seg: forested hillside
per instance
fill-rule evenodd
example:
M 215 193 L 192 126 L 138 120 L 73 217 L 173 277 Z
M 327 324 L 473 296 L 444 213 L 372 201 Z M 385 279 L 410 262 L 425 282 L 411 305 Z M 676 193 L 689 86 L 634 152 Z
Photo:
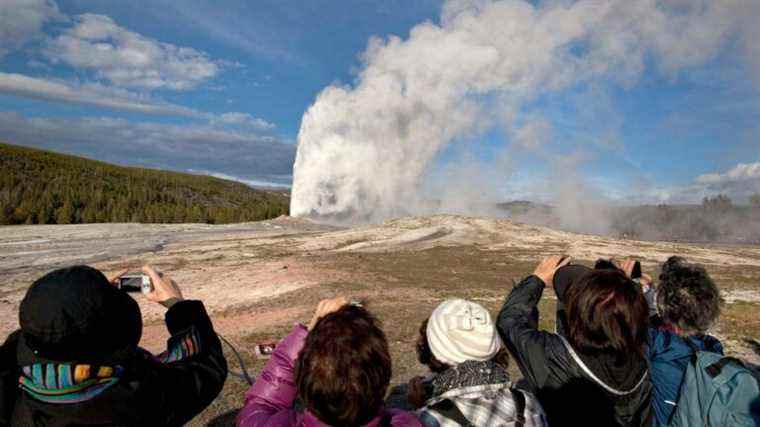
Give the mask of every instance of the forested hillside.
M 0 224 L 60 224 L 110 222 L 176 223 L 183 222 L 196 222 L 217 224 L 259 220 L 273 218 L 288 212 L 288 198 L 286 193 L 253 189 L 243 184 L 211 177 L 155 170 L 117 166 L 83 158 L 0 143 Z

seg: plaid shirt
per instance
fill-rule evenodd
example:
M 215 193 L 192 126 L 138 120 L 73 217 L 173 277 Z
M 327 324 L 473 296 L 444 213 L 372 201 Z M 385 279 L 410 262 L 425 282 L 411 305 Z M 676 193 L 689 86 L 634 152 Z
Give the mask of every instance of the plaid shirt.
M 483 362 L 467 361 L 436 376 L 433 380 L 434 392 L 424 407 L 418 410 L 418 415 L 423 424 L 428 427 L 452 427 L 462 425 L 451 415 L 458 411 L 471 425 L 481 427 L 504 427 L 517 425 L 518 417 L 515 399 L 508 376 L 503 368 L 490 361 Z M 545 414 L 535 397 L 530 393 L 520 390 L 525 402 L 523 414 L 525 427 L 542 427 L 547 425 Z M 451 408 L 442 412 L 442 407 Z
M 516 425 L 516 407 L 509 384 L 491 384 L 452 390 L 436 398 L 429 400 L 418 414 L 423 424 L 428 427 L 452 427 L 461 426 L 458 422 L 430 407 L 437 403 L 447 399 L 455 405 L 472 425 L 486 427 L 503 427 Z M 526 427 L 542 427 L 547 425 L 546 417 L 538 401 L 531 394 L 521 390 L 526 399 L 526 405 L 524 413 Z

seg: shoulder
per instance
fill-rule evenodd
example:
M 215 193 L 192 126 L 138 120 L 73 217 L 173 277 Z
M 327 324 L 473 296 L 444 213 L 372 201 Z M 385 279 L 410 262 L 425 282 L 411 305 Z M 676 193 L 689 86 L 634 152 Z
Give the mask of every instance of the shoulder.
M 716 337 L 709 335 L 705 335 L 701 337 L 704 350 L 721 354 L 725 353 L 724 352 L 723 345 Z
M 567 338 L 555 333 L 544 332 L 548 356 L 547 357 L 547 361 L 562 365 L 566 365 L 570 363 L 574 356 L 578 356 L 577 352 Z
M 687 347 L 685 343 L 682 343 L 674 332 L 658 327 L 649 327 L 649 353 L 651 358 L 659 354 L 664 353 L 673 347 L 681 347 L 679 346 Z
M 242 413 L 238 416 L 237 423 L 238 426 L 247 427 L 270 426 L 280 427 L 291 426 L 299 426 L 307 424 L 304 415 L 291 409 L 284 409 L 272 414 L 265 411 L 260 412 L 256 411 L 248 413 Z
M 429 426 L 431 425 L 420 422 L 422 415 L 419 419 L 414 413 L 396 409 L 387 409 L 386 412 L 386 416 L 390 418 L 390 425 L 394 427 L 408 426 L 412 427 L 421 426 Z

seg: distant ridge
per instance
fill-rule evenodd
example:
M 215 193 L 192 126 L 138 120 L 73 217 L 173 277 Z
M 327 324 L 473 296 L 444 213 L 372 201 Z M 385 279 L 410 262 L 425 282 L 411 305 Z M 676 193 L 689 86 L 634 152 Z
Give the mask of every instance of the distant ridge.
M 118 222 L 179 223 L 185 222 L 219 224 L 270 219 L 288 213 L 289 198 L 286 192 L 255 189 L 240 183 L 207 176 L 132 167 L 125 167 L 65 154 L 0 143 L 0 224 L 64 224 Z

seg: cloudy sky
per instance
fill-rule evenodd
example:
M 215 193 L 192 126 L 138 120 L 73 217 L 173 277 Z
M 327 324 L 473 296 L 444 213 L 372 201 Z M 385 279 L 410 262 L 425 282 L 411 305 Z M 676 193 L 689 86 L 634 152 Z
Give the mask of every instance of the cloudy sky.
M 372 36 L 408 38 L 410 29 L 424 21 L 439 25 L 443 2 L 431 0 L 354 0 L 349 3 L 341 0 L 168 0 L 134 1 L 90 0 L 1 0 L 0 5 L 0 140 L 79 155 L 116 163 L 204 173 L 261 185 L 290 185 L 301 117 L 325 86 L 353 86 L 366 63 L 363 54 Z M 611 197 L 687 201 L 722 191 L 741 199 L 760 189 L 760 66 L 757 30 L 747 25 L 746 33 L 728 34 L 707 58 L 694 65 L 679 64 L 676 72 L 664 65 L 641 64 L 644 70 L 632 81 L 604 75 L 616 84 L 597 81 L 533 100 L 528 107 L 543 118 L 514 132 L 483 132 L 478 137 L 489 140 L 469 156 L 487 157 L 499 146 L 511 144 L 529 148 L 512 156 L 509 175 L 498 187 L 506 198 L 542 197 L 536 183 L 551 176 L 534 148 L 541 140 L 552 139 L 541 148 L 561 152 Z M 441 165 L 457 158 L 455 145 L 440 153 Z M 571 142 L 583 140 L 583 150 Z M 688 58 L 693 53 L 673 52 Z

